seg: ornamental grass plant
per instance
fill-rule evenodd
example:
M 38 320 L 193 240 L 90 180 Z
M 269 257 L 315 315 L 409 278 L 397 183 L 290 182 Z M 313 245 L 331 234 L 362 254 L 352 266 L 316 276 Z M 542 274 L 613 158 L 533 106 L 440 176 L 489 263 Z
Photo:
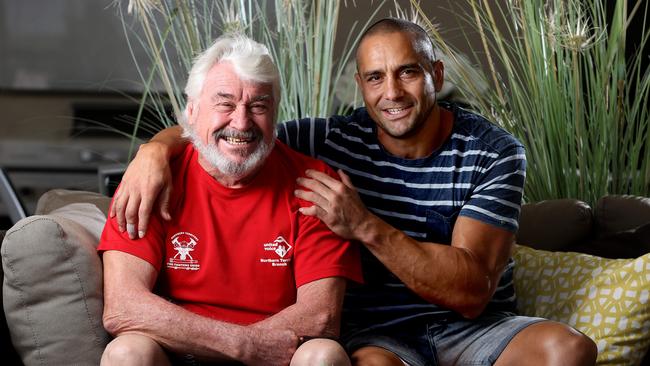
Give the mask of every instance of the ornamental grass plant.
M 650 35 L 647 19 L 649 2 L 641 0 L 512 0 L 503 1 L 469 0 L 470 10 L 464 12 L 459 8 L 461 27 L 479 35 L 482 46 L 474 50 L 473 60 L 487 59 L 487 69 L 482 77 L 462 71 L 458 74 L 461 91 L 478 112 L 497 122 L 516 135 L 526 146 L 528 163 L 525 199 L 530 202 L 556 198 L 576 198 L 594 204 L 598 198 L 608 194 L 629 194 L 650 196 L 650 115 L 649 111 L 650 77 L 647 42 Z M 633 19 L 641 24 L 641 34 L 635 34 L 640 43 L 631 51 L 625 41 L 632 36 L 630 25 Z M 439 33 L 433 32 L 433 36 L 456 64 L 460 62 Z M 423 17 L 430 29 L 435 29 L 427 18 Z M 486 81 L 489 87 L 484 93 L 482 86 Z M 411 4 L 418 9 L 416 0 Z
M 478 35 L 480 42 L 467 59 L 459 55 L 420 7 L 418 0 L 411 0 L 411 14 L 396 7 L 397 16 L 414 18 L 430 31 L 446 64 L 448 77 L 472 108 L 503 126 L 518 137 L 526 146 L 528 166 L 525 200 L 529 202 L 555 198 L 577 198 L 592 204 L 600 197 L 609 194 L 630 194 L 650 196 L 650 115 L 649 111 L 650 77 L 647 52 L 650 33 L 646 18 L 650 2 L 642 0 L 467 0 L 463 4 L 449 2 L 467 35 Z M 157 121 L 143 121 L 140 114 L 134 122 L 134 128 L 159 129 L 176 123 L 184 106 L 183 86 L 193 58 L 221 33 L 243 33 L 267 45 L 280 69 L 283 89 L 278 118 L 284 120 L 309 116 L 325 116 L 338 111 L 334 93 L 358 39 L 349 36 L 340 55 L 333 52 L 342 8 L 358 5 L 337 0 L 221 0 L 129 0 L 129 13 L 121 14 L 131 46 L 145 48 L 153 67 L 139 70 L 144 87 L 141 110 L 150 109 Z M 642 24 L 638 47 L 630 51 L 627 43 L 632 18 Z M 350 34 L 359 34 L 373 19 L 384 2 L 371 2 L 372 14 L 360 24 L 355 24 Z M 486 64 L 483 71 L 476 71 L 475 64 Z M 359 105 L 358 99 L 345 104 Z
M 337 111 L 334 90 L 351 56 L 360 34 L 359 28 L 365 28 L 385 2 L 374 2 L 375 12 L 361 24 L 353 24 L 342 55 L 335 54 L 334 49 L 341 8 L 356 6 L 351 0 L 349 3 L 337 0 L 219 0 L 130 0 L 125 13 L 122 5 L 118 7 L 129 45 L 135 60 L 135 47 L 142 47 L 149 58 L 147 62 L 134 62 L 143 83 L 143 96 L 140 102 L 140 111 L 133 122 L 134 132 L 141 128 L 156 130 L 173 125 L 181 118 L 185 102 L 183 87 L 194 57 L 210 45 L 220 34 L 243 34 L 267 45 L 280 70 L 282 90 L 278 116 L 279 121 L 312 116 L 325 116 Z M 154 114 L 155 120 L 143 120 L 145 108 Z M 354 99 L 341 107 L 358 104 Z M 149 69 L 144 69 L 145 64 L 152 65 Z

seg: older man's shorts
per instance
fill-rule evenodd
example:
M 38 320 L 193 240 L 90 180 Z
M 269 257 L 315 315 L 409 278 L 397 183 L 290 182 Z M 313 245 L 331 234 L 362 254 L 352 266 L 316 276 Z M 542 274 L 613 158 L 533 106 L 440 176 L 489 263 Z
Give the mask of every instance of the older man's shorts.
M 515 335 L 528 326 L 546 320 L 541 318 L 519 316 L 504 312 L 493 312 L 471 320 L 456 318 L 428 323 L 420 319 L 412 319 L 376 328 L 353 332 L 344 335 L 343 342 L 350 353 L 364 346 L 374 346 L 386 349 L 396 354 L 409 366 L 425 366 L 434 365 L 438 366 L 457 365 L 492 365 Z

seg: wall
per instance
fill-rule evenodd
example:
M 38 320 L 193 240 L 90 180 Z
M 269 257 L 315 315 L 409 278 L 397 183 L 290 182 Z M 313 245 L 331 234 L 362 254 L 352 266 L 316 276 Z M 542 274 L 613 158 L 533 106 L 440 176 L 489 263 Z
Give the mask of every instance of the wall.
M 122 163 L 126 160 L 130 144 L 127 138 L 75 136 L 71 129 L 76 105 L 102 105 L 108 108 L 129 107 L 133 105 L 140 89 L 134 81 L 139 81 L 113 0 L 88 1 L 84 0 L 0 0 L 0 131 L 0 166 L 8 167 L 20 193 L 31 211 L 42 192 L 53 187 L 97 190 L 96 170 L 100 165 Z M 460 32 L 453 11 L 443 9 L 448 5 L 447 0 L 423 1 L 423 7 L 433 20 L 448 32 L 450 41 L 462 50 L 467 50 L 466 42 Z M 363 24 L 380 1 L 356 0 L 356 7 L 348 0 L 349 6 L 342 9 L 338 43 L 339 54 L 354 21 L 358 22 L 356 32 L 360 32 Z M 392 1 L 386 1 L 378 17 L 388 16 L 393 8 Z M 408 7 L 410 1 L 400 0 L 401 5 Z M 127 1 L 122 1 L 121 7 L 125 9 Z M 4 214 L 0 203 L 0 217 Z M 145 59 L 136 49 L 138 57 Z

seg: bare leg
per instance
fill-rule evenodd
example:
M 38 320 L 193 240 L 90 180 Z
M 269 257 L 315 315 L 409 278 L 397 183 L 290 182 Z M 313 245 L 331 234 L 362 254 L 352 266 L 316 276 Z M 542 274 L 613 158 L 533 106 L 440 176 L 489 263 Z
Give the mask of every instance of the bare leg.
M 307 341 L 298 348 L 294 354 L 291 360 L 290 366 L 316 365 L 337 366 L 351 366 L 350 360 L 346 352 L 340 344 L 335 341 L 327 339 L 318 338 Z
M 526 365 L 534 366 L 541 365 L 592 366 L 596 363 L 597 349 L 595 344 L 590 338 L 568 326 L 561 323 L 550 321 L 544 321 L 527 327 L 517 334 L 511 341 L 496 361 L 495 366 Z
M 156 365 L 165 366 L 171 366 L 170 362 L 165 352 L 161 346 L 151 338 L 145 336 L 133 334 L 126 334 L 117 337 L 109 343 L 103 353 L 100 365 L 105 366 L 119 365 L 122 366 L 152 366 Z
M 354 366 L 404 366 L 404 364 L 398 356 L 384 348 L 372 346 L 366 346 L 368 347 L 363 347 L 355 351 L 352 355 L 351 359 Z

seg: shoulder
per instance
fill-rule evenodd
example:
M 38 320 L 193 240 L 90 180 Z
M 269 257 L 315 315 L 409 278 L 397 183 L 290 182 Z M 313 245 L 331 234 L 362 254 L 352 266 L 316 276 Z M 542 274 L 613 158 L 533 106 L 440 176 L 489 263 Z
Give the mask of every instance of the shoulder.
M 332 142 L 336 145 L 348 146 L 350 144 L 362 143 L 367 145 L 377 143 L 376 132 L 376 125 L 367 112 L 366 108 L 362 107 L 354 110 L 350 114 L 343 116 L 338 115 L 328 118 L 328 127 L 327 140 Z
M 293 175 L 298 176 L 304 175 L 304 170 L 311 169 L 334 174 L 333 170 L 328 165 L 321 161 L 293 150 L 280 140 L 276 140 L 275 145 L 276 163 L 281 166 Z
M 453 112 L 454 116 L 454 127 L 451 138 L 462 141 L 467 150 L 474 149 L 478 149 L 487 151 L 500 155 L 524 152 L 524 146 L 519 140 L 506 130 L 482 116 L 453 104 L 441 104 L 442 107 Z
M 173 175 L 174 184 L 176 180 L 180 179 L 185 175 L 186 171 L 196 168 L 193 163 L 196 162 L 198 166 L 197 158 L 198 154 L 192 143 L 188 143 L 182 153 L 172 158 L 170 162 L 170 169 Z
M 323 130 L 328 132 L 334 129 L 338 129 L 359 126 L 370 127 L 374 124 L 367 112 L 365 107 L 361 107 L 353 110 L 350 114 L 342 115 L 332 115 L 326 118 L 318 117 L 309 117 L 288 121 L 278 124 L 278 133 L 302 133 L 312 130 Z M 281 140 L 285 139 L 280 135 Z
M 354 110 L 349 114 L 344 116 L 341 115 L 337 115 L 330 117 L 330 124 L 332 128 L 349 129 L 364 131 L 369 133 L 373 133 L 373 127 L 375 124 L 367 112 L 367 110 L 365 107 L 361 107 Z
M 172 177 L 172 187 L 170 199 L 170 206 L 172 210 L 180 204 L 187 190 L 188 180 L 192 177 L 199 177 L 201 176 L 197 170 L 199 169 L 203 169 L 198 162 L 198 153 L 192 143 L 188 143 L 183 152 L 175 157 L 170 162 L 170 170 Z

